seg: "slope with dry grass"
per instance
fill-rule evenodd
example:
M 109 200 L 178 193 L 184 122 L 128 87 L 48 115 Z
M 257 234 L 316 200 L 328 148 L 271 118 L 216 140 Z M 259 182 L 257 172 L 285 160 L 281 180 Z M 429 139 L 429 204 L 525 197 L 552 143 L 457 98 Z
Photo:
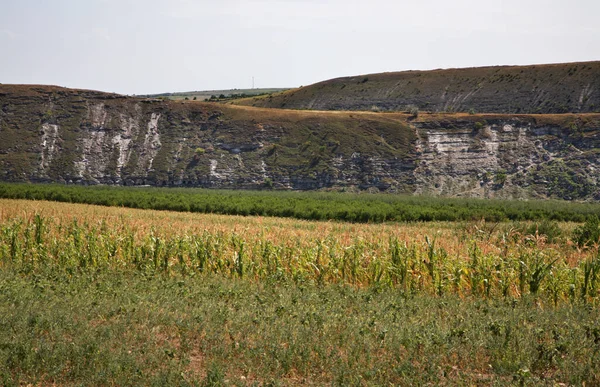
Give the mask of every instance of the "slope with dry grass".
M 362 75 L 329 80 L 276 95 L 246 99 L 238 103 L 262 107 L 325 110 L 353 110 L 404 111 L 415 108 L 425 111 L 444 112 L 521 113 L 557 113 L 600 112 L 600 62 L 582 62 L 547 65 L 513 66 L 501 66 L 423 71 L 410 71 Z

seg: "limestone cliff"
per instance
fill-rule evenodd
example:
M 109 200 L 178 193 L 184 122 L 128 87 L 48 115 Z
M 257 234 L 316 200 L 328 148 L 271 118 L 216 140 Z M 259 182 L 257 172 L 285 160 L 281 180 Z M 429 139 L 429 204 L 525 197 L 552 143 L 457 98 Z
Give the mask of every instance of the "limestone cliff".
M 195 102 L 176 102 L 142 99 L 90 91 L 65 89 L 56 87 L 0 85 L 0 179 L 5 181 L 56 182 L 60 183 L 213 187 L 217 188 L 338 189 L 423 193 L 438 195 L 496 197 L 557 197 L 567 199 L 600 199 L 598 172 L 600 165 L 600 114 L 562 115 L 490 115 L 422 114 L 417 118 L 401 113 L 318 112 L 255 108 Z
M 600 115 L 561 115 L 503 116 L 487 115 L 473 116 L 465 115 L 449 118 L 442 115 L 431 115 L 414 123 L 418 139 L 415 143 L 418 165 L 415 169 L 415 192 L 437 195 L 480 197 L 528 198 L 537 197 L 552 197 L 565 199 L 600 198 L 600 181 L 598 171 L 600 164 Z

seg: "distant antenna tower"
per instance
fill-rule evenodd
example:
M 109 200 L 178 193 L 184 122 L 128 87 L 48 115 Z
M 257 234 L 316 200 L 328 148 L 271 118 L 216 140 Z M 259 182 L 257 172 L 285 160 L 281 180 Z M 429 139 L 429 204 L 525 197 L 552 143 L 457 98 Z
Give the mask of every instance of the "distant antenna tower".
M 256 88 L 255 87 L 255 79 L 253 75 L 252 80 L 252 89 Z

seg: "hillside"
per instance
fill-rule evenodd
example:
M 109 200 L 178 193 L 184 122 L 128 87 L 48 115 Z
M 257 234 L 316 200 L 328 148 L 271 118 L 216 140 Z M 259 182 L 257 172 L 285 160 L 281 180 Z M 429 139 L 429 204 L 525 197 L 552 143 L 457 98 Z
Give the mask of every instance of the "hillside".
M 521 66 L 502 66 L 422 71 L 413 71 L 373 74 L 333 79 L 275 95 L 248 99 L 237 103 L 260 107 L 299 109 L 336 110 L 407 111 L 413 107 L 430 112 L 478 112 L 511 114 L 600 112 L 600 62 L 582 62 L 561 64 Z
M 374 114 L 324 113 L 255 109 L 192 101 L 179 102 L 128 97 L 101 93 L 52 87 L 0 85 L 0 163 L 5 181 L 54 181 L 71 183 L 246 188 L 274 187 L 279 188 L 312 189 L 342 185 L 368 187 L 379 185 L 384 168 L 397 175 L 394 181 L 402 185 L 407 184 L 410 176 L 401 172 L 414 168 L 410 154 L 415 136 L 407 124 L 405 115 L 383 116 Z M 343 176 L 336 176 L 337 170 L 343 170 Z M 382 160 L 388 160 L 389 164 L 382 166 Z
M 421 114 L 417 117 L 401 113 L 323 112 L 257 108 L 190 101 L 181 102 L 136 98 L 91 91 L 42 86 L 0 85 L 0 168 L 2 181 L 55 182 L 85 184 L 176 186 L 258 189 L 329 189 L 419 193 L 451 196 L 586 199 L 599 199 L 600 139 L 600 114 L 533 115 Z
M 194 100 L 194 99 L 202 101 L 211 99 L 211 98 L 223 96 L 226 98 L 230 98 L 233 96 L 255 96 L 271 94 L 289 90 L 289 88 L 255 88 L 251 89 L 233 89 L 213 90 L 178 92 L 172 92 L 156 94 L 138 95 L 138 97 L 145 98 L 163 98 L 173 100 Z

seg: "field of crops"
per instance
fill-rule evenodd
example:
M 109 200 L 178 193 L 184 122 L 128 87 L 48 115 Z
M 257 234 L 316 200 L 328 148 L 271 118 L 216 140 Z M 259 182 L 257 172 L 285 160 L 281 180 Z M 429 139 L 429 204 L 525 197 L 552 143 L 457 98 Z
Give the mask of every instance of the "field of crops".
M 333 384 L 453 384 L 600 383 L 600 252 L 594 241 L 600 226 L 592 215 L 585 225 L 545 220 L 536 223 L 480 221 L 365 224 L 143 210 L 64 203 L 0 199 L 0 378 L 4 384 L 112 384 L 246 385 Z
M 182 188 L 84 186 L 48 184 L 18 184 L 0 183 L 0 198 L 15 199 L 29 199 L 146 209 L 251 216 L 271 216 L 312 220 L 333 220 L 364 223 L 379 223 L 393 221 L 409 222 L 420 221 L 469 221 L 473 220 L 504 221 L 548 220 L 582 222 L 594 216 L 600 216 L 600 204 L 545 200 L 539 201 L 470 199 L 381 194 L 358 194 L 325 192 L 255 191 L 235 191 Z

